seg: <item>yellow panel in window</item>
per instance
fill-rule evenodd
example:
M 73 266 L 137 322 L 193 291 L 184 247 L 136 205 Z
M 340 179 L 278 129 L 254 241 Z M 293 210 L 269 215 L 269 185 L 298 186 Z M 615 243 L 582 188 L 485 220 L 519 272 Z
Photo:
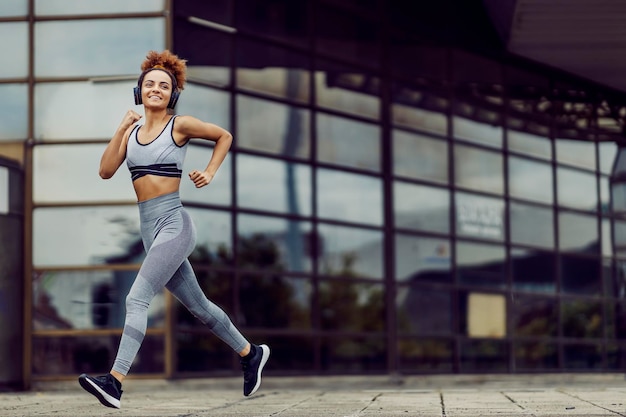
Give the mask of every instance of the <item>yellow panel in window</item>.
M 506 301 L 504 295 L 477 293 L 470 293 L 468 299 L 467 315 L 468 327 L 468 336 L 473 337 L 504 338 L 506 333 Z

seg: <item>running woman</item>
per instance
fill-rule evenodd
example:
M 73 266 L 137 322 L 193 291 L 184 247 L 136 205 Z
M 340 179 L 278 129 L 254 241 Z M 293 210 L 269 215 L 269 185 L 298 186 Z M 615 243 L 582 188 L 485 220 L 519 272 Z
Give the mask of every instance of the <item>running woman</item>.
M 166 50 L 162 52 L 150 51 L 141 65 L 141 73 L 134 91 L 135 105 L 143 104 L 145 117 L 143 125 L 136 124 L 142 116 L 133 110 L 128 110 L 102 155 L 99 173 L 103 179 L 110 179 L 126 160 L 138 202 L 141 236 L 147 254 L 127 296 L 125 323 L 116 358 L 109 373 L 102 376 L 80 375 L 78 379 L 81 386 L 107 407 L 120 408 L 122 385 L 140 348 L 146 332 L 148 307 L 154 296 L 165 287 L 194 315 L 210 328 L 212 332 L 239 354 L 244 376 L 243 395 L 248 396 L 254 394 L 261 384 L 261 373 L 270 355 L 269 346 L 251 344 L 234 325 L 224 311 L 207 299 L 200 287 L 188 259 L 195 245 L 196 229 L 190 217 L 181 204 L 179 193 L 183 163 L 190 139 L 199 138 L 215 142 L 212 155 L 205 170 L 193 170 L 188 174 L 197 189 L 210 184 L 232 144 L 232 135 L 223 128 L 187 115 L 172 115 L 169 110 L 174 108 L 186 80 L 186 61 Z

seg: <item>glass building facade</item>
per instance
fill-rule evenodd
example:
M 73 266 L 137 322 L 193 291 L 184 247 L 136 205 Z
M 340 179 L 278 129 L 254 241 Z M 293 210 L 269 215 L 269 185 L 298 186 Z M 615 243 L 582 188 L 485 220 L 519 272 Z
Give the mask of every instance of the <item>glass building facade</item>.
M 188 61 L 189 81 L 175 110 L 225 127 L 234 134 L 233 148 L 211 186 L 197 191 L 184 177 L 180 193 L 198 229 L 198 245 L 191 259 L 202 288 L 252 340 L 266 342 L 274 349 L 269 374 L 466 373 L 495 372 L 625 371 L 625 349 L 624 254 L 615 243 L 626 230 L 626 219 L 612 205 L 612 170 L 622 135 L 625 95 L 530 62 L 494 54 L 430 34 L 427 15 L 409 4 L 378 0 L 211 0 L 110 0 L 102 3 L 71 0 L 16 0 L 0 3 L 0 48 L 5 58 L 0 73 L 0 155 L 20 161 L 24 171 L 24 276 L 24 372 L 26 381 L 72 377 L 81 372 L 106 372 L 114 359 L 124 317 L 124 299 L 143 258 L 135 199 L 129 175 L 122 166 L 114 178 L 103 182 L 98 175 L 99 157 L 131 102 L 140 64 L 148 50 L 170 49 Z M 238 374 L 237 357 L 165 291 L 150 305 L 149 329 L 131 374 L 158 378 Z M 192 140 L 184 171 L 206 166 L 212 147 Z

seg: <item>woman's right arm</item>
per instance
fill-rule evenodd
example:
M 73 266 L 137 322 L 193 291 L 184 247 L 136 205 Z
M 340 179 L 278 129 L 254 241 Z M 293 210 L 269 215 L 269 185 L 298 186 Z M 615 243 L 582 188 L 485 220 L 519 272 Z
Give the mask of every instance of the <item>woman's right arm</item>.
M 100 164 L 99 174 L 101 178 L 108 179 L 112 177 L 125 159 L 126 155 L 126 147 L 129 135 L 132 130 L 133 126 L 142 116 L 130 109 L 126 114 L 112 138 L 108 144 L 102 156 Z

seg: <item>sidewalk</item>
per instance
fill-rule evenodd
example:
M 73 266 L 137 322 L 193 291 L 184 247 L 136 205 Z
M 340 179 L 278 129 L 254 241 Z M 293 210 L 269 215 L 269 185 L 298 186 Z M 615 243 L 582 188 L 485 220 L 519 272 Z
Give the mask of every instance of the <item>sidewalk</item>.
M 265 377 L 261 389 L 253 396 L 246 398 L 241 395 L 241 378 L 188 379 L 175 381 L 130 379 L 125 382 L 121 410 L 106 408 L 72 381 L 37 383 L 30 392 L 0 393 L 0 416 L 61 416 L 65 417 L 106 416 L 177 416 L 181 417 L 228 416 L 251 416 L 310 417 L 403 416 L 446 417 L 467 416 L 532 416 L 537 417 L 586 416 L 626 416 L 626 381 L 623 374 L 552 374 L 548 375 L 456 375 L 393 377 L 389 376 L 329 377 Z

